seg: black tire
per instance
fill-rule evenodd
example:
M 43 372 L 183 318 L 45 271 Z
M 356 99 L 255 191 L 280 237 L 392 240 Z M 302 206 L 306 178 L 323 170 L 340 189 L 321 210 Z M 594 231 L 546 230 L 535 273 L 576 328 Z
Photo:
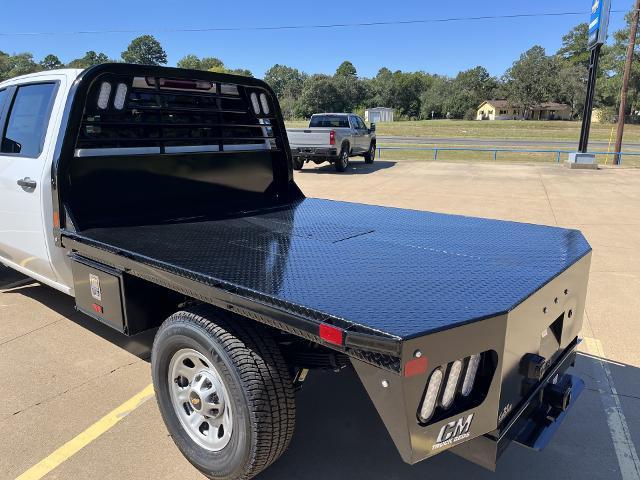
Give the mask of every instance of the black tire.
M 194 307 L 175 313 L 163 323 L 155 337 L 152 354 L 152 374 L 158 405 L 164 421 L 177 447 L 194 466 L 210 479 L 250 479 L 276 461 L 287 448 L 293 435 L 295 419 L 295 403 L 293 386 L 287 366 L 278 347 L 267 328 L 241 317 L 206 307 Z M 173 406 L 170 393 L 169 366 L 174 354 L 184 348 L 196 350 L 212 363 L 227 389 L 233 414 L 231 438 L 221 450 L 213 452 L 198 445 L 184 428 Z
M 349 149 L 348 145 L 343 145 L 339 155 L 334 164 L 335 168 L 337 172 L 342 172 L 346 171 L 349 163 Z
M 293 160 L 293 168 L 298 171 L 302 170 L 304 165 L 304 161 L 300 158 L 298 157 L 294 157 Z
M 376 154 L 376 144 L 372 142 L 369 149 L 365 155 L 364 154 L 365 163 L 368 164 L 373 164 L 375 160 Z

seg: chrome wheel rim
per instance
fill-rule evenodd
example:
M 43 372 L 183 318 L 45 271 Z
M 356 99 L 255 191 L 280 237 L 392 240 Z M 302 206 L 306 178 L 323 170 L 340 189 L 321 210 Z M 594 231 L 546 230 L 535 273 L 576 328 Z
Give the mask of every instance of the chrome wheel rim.
M 183 428 L 192 439 L 201 447 L 209 451 L 220 451 L 229 443 L 232 433 L 233 421 L 230 399 L 226 388 L 219 373 L 207 358 L 196 350 L 188 348 L 177 351 L 170 361 L 168 377 L 170 395 L 174 410 Z

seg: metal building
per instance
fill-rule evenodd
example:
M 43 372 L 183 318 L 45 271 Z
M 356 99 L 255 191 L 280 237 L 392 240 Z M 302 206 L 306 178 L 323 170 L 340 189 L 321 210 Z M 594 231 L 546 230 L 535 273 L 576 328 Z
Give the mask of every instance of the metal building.
M 389 122 L 394 122 L 394 111 L 392 108 L 382 107 L 376 107 L 369 109 L 365 110 L 365 121 L 372 123 Z

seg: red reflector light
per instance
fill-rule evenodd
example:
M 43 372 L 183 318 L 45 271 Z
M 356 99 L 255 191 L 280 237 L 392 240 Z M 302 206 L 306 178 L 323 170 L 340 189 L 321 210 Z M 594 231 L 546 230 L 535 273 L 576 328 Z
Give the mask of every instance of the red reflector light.
M 423 357 L 413 359 L 406 362 L 404 369 L 404 377 L 410 377 L 426 374 L 428 365 L 428 361 L 426 357 L 422 356 Z
M 331 130 L 330 133 L 330 145 L 335 145 L 336 135 L 334 130 Z
M 343 330 L 339 328 L 329 325 L 325 324 L 321 324 L 319 330 L 319 334 L 322 339 L 330 343 L 342 346 L 343 342 Z
M 103 307 L 97 304 L 92 304 L 93 309 L 96 313 L 101 314 L 103 314 Z

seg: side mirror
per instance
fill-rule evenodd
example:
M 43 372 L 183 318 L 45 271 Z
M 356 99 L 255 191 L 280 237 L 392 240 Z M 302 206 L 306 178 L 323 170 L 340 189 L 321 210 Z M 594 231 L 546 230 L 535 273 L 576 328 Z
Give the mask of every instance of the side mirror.
M 371 123 L 370 127 L 370 131 L 373 132 L 377 131 L 376 130 L 376 125 L 375 123 Z

